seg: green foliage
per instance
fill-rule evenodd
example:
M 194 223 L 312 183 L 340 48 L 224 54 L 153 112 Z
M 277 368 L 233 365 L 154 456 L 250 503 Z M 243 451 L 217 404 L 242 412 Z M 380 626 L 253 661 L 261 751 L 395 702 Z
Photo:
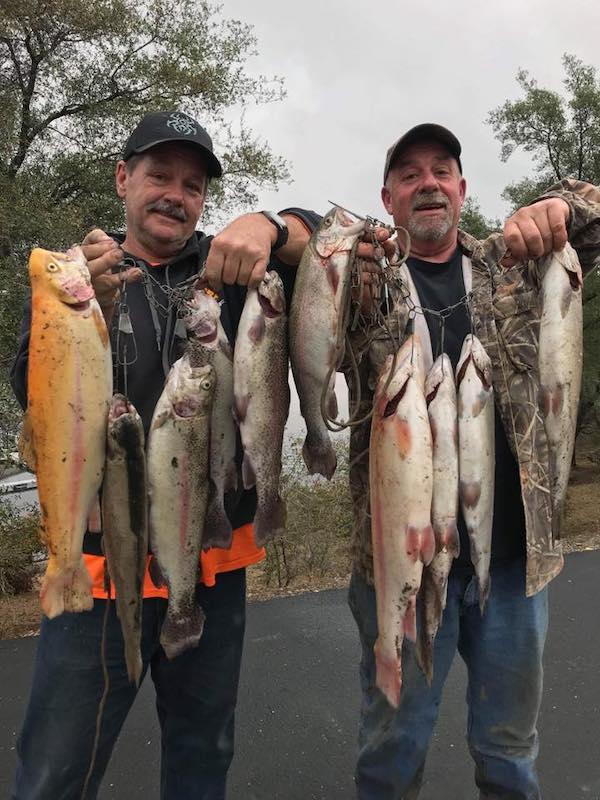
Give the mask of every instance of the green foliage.
M 535 167 L 535 175 L 505 188 L 504 197 L 516 208 L 526 204 L 552 183 L 569 176 L 596 184 L 600 183 L 600 150 L 597 145 L 600 140 L 600 82 L 596 68 L 585 64 L 573 55 L 565 54 L 563 58 L 565 95 L 539 86 L 526 70 L 519 70 L 516 80 L 524 94 L 524 98 L 514 101 L 509 100 L 489 113 L 488 121 L 501 145 L 501 158 L 505 162 L 518 147 L 531 154 Z
M 277 101 L 283 96 L 282 79 L 248 75 L 245 65 L 256 52 L 256 40 L 249 25 L 220 17 L 221 8 L 204 0 L 98 0 L 92 4 L 79 0 L 4 0 L 0 6 L 0 287 L 0 379 L 16 346 L 17 324 L 27 283 L 26 264 L 29 250 L 36 245 L 59 250 L 80 239 L 94 225 L 113 231 L 123 226 L 122 208 L 114 192 L 114 166 L 125 140 L 139 118 L 149 110 L 181 108 L 206 124 L 227 172 L 221 182 L 214 184 L 206 215 L 222 222 L 235 211 L 254 205 L 257 187 L 272 186 L 289 178 L 286 164 L 246 127 L 243 115 L 244 105 Z M 231 122 L 231 109 L 238 111 L 236 125 Z
M 491 233 L 496 232 L 502 229 L 502 224 L 500 220 L 496 219 L 492 220 L 485 217 L 481 211 L 478 201 L 473 197 L 467 197 L 463 205 L 461 212 L 459 225 L 460 229 L 468 233 L 477 239 L 481 240 L 487 238 Z
M 18 432 L 21 420 L 21 410 L 13 395 L 11 387 L 7 383 L 0 381 L 0 479 L 2 479 L 8 469 L 14 468 L 15 464 L 13 460 L 13 456 L 17 451 L 18 446 L 17 441 Z
M 349 541 L 352 528 L 352 508 L 348 485 L 348 441 L 337 439 L 336 444 L 338 466 L 334 478 L 330 481 L 308 477 L 297 441 L 287 457 L 282 476 L 282 493 L 287 503 L 287 524 L 284 538 L 267 544 L 267 558 L 262 564 L 264 584 L 285 587 L 298 580 L 320 579 L 338 574 L 345 576 L 349 568 Z
M 24 513 L 15 511 L 7 502 L 0 500 L 0 596 L 11 595 L 30 590 L 34 573 L 33 555 L 43 550 L 38 534 L 39 520 L 38 514 L 34 509 Z

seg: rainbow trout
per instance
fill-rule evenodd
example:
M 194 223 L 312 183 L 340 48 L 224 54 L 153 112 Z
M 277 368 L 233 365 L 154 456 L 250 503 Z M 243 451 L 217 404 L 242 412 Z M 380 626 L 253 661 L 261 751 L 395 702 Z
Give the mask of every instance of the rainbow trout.
M 85 258 L 80 248 L 76 247 L 63 254 L 35 248 L 30 255 L 29 272 L 32 291 L 32 313 L 28 371 L 28 405 L 21 441 L 21 454 L 36 474 L 41 513 L 40 535 L 48 548 L 49 559 L 40 594 L 42 609 L 50 619 L 66 611 L 84 611 L 92 608 L 91 581 L 82 558 L 82 544 L 89 512 L 96 503 L 96 496 L 103 479 L 108 409 L 112 392 L 112 366 L 108 332 L 95 296 Z
M 258 502 L 254 523 L 256 545 L 261 546 L 274 537 L 283 533 L 285 528 L 286 508 L 279 491 L 282 463 L 281 459 L 284 430 L 289 408 L 290 394 L 288 382 L 287 337 L 287 322 L 283 284 L 277 272 L 268 272 L 257 289 L 249 289 L 239 325 L 234 355 L 234 382 L 235 408 L 244 450 L 242 470 L 245 489 L 256 486 Z
M 188 350 L 191 367 L 210 365 L 215 369 L 216 382 L 211 415 L 210 440 L 210 476 L 214 489 L 209 499 L 202 542 L 204 550 L 211 547 L 230 548 L 232 541 L 232 528 L 224 507 L 224 493 L 237 487 L 237 470 L 235 461 L 237 432 L 233 414 L 233 355 L 226 335 L 220 321 L 220 306 L 218 300 L 204 291 L 197 290 L 188 305 L 189 312 L 185 319 L 188 335 Z
M 495 416 L 491 361 L 478 338 L 471 334 L 465 337 L 456 371 L 458 404 L 459 454 L 459 492 L 461 506 L 470 541 L 471 556 L 479 586 L 479 603 L 482 614 L 490 589 L 489 565 L 490 566 L 495 484 Z
M 290 361 L 299 397 L 301 413 L 306 422 L 307 432 L 302 452 L 309 474 L 319 473 L 329 479 L 336 470 L 336 456 L 323 417 L 323 410 L 332 418 L 337 417 L 337 401 L 334 389 L 337 366 L 343 354 L 351 285 L 351 272 L 356 246 L 365 229 L 365 221 L 352 221 L 341 209 L 334 207 L 325 216 L 311 237 L 298 267 L 290 315 Z
M 430 564 L 424 568 L 419 598 L 421 621 L 417 651 L 417 657 L 431 685 L 433 675 L 433 646 L 446 604 L 448 577 L 454 559 L 459 553 L 460 544 L 457 525 L 459 481 L 458 429 L 456 392 L 453 369 L 450 358 L 443 353 L 434 363 L 427 376 L 425 388 L 432 439 L 433 455 L 433 491 L 431 516 L 436 544 L 436 553 Z
M 374 648 L 376 663 L 376 684 L 394 708 L 399 706 L 402 678 L 401 658 L 403 637 L 416 640 L 416 596 L 420 585 L 423 566 L 431 561 L 435 552 L 435 541 L 430 519 L 433 483 L 432 444 L 424 390 L 424 374 L 421 349 L 418 339 L 411 335 L 399 351 L 395 365 L 393 355 L 387 358 L 375 393 L 370 444 L 370 493 L 374 573 L 377 607 L 378 637 Z
M 550 459 L 553 504 L 556 512 L 553 516 L 554 534 L 558 533 L 562 508 L 565 500 L 575 441 L 576 425 L 582 378 L 583 344 L 582 313 L 582 275 L 577 255 L 571 246 L 567 245 L 562 251 L 553 253 L 541 260 L 538 266 L 543 276 L 541 296 L 542 308 L 539 338 L 540 402 L 547 435 Z
M 147 461 L 150 506 L 149 529 L 152 551 L 169 591 L 167 614 L 161 632 L 160 641 L 168 658 L 173 658 L 198 643 L 201 638 L 205 616 L 196 598 L 200 551 L 209 490 L 209 452 L 210 418 L 215 385 L 215 372 L 212 366 L 191 367 L 188 356 L 184 355 L 172 367 L 154 412 L 148 438 Z
M 148 514 L 146 460 L 143 424 L 134 406 L 121 393 L 112 397 L 108 420 L 106 468 L 102 492 L 103 545 L 110 577 L 115 587 L 116 608 L 123 634 L 128 678 L 138 686 L 142 670 L 140 647 L 143 592 L 143 584 L 148 552 Z

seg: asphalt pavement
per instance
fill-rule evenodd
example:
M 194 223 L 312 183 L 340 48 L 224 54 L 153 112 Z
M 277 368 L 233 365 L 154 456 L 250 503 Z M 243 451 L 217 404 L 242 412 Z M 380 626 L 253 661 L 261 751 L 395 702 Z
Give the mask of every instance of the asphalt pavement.
M 239 703 L 236 750 L 229 786 L 229 800 L 353 800 L 352 779 L 359 700 L 357 669 L 359 653 L 355 628 L 342 591 L 329 591 L 250 604 Z M 568 555 L 565 570 L 551 586 L 551 621 L 546 653 L 545 693 L 539 726 L 541 741 L 539 764 L 544 800 L 600 800 L 600 551 Z M 446 686 L 440 716 L 428 759 L 424 788 L 420 800 L 476 800 L 472 764 L 465 743 L 465 669 L 457 656 Z M 147 800 L 158 797 L 159 739 L 151 682 L 147 677 L 117 744 L 99 796 L 100 800 Z M 0 642 L 0 798 L 8 798 L 14 763 L 14 747 L 28 692 L 36 638 Z

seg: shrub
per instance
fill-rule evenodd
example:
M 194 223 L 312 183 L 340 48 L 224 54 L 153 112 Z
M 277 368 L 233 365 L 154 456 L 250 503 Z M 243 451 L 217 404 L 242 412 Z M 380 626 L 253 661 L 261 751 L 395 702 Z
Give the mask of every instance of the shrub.
M 30 590 L 35 572 L 34 556 L 43 549 L 38 536 L 39 517 L 38 512 L 33 508 L 27 509 L 24 513 L 13 508 L 5 501 L 0 500 L 0 596 L 11 595 Z

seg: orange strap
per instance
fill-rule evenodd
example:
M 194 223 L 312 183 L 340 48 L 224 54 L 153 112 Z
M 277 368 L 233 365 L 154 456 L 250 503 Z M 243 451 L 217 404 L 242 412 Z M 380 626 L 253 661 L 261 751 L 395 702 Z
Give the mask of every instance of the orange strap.
M 202 581 L 206 586 L 211 587 L 215 585 L 217 573 L 232 571 L 264 560 L 266 554 L 264 549 L 256 546 L 254 538 L 254 526 L 250 523 L 235 529 L 231 549 L 212 548 L 205 552 L 201 552 L 200 559 Z M 92 580 L 92 594 L 95 599 L 107 599 L 107 594 L 104 587 L 104 570 L 105 560 L 103 556 L 84 554 L 84 561 Z M 169 595 L 166 586 L 156 587 L 149 574 L 148 566 L 151 556 L 147 560 L 146 569 L 144 577 L 143 598 L 157 597 L 166 599 Z M 111 598 L 115 597 L 115 586 L 111 583 Z

